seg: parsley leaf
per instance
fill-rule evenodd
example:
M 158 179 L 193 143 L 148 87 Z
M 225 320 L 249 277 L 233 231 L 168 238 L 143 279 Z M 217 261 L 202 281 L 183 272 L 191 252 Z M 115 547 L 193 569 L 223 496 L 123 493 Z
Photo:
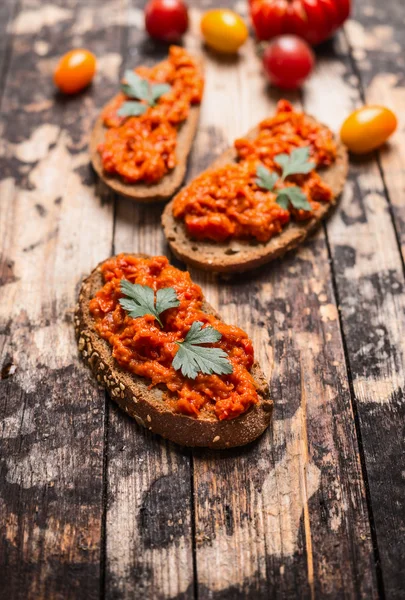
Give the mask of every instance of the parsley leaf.
M 295 186 L 285 187 L 277 190 L 273 190 L 279 178 L 277 174 L 270 171 L 263 165 L 259 164 L 256 170 L 257 177 L 255 181 L 259 187 L 276 192 L 276 201 L 284 210 L 288 210 L 290 204 L 295 208 L 311 211 L 312 207 L 307 197 L 299 187 Z M 309 147 L 304 147 L 293 150 L 290 155 L 286 154 L 278 154 L 274 159 L 276 163 L 282 167 L 282 174 L 280 180 L 284 181 L 289 175 L 310 173 L 316 166 L 314 162 L 309 162 Z
M 133 71 L 129 70 L 126 70 L 124 76 L 126 83 L 122 84 L 121 88 L 124 94 L 131 98 L 135 98 L 139 100 L 143 100 L 148 101 L 150 97 L 150 84 L 148 80 L 143 79 L 137 74 Z
M 256 173 L 257 176 L 256 183 L 259 187 L 272 191 L 278 179 L 277 173 L 270 172 L 264 165 L 260 164 L 257 168 Z
M 163 288 L 158 290 L 156 294 L 156 309 L 159 314 L 170 308 L 178 307 L 180 303 L 177 296 L 176 292 L 174 288 L 168 287 L 170 288 Z
M 308 200 L 306 196 L 299 187 L 293 186 L 283 188 L 278 191 L 276 202 L 283 208 L 286 210 L 288 209 L 290 202 L 294 208 L 298 209 L 302 209 L 307 211 L 311 211 L 312 207 Z
M 130 70 L 126 70 L 124 76 L 125 82 L 121 86 L 122 92 L 128 97 L 143 101 L 144 102 L 124 102 L 117 112 L 118 116 L 140 116 L 146 111 L 149 106 L 154 106 L 159 98 L 171 90 L 171 86 L 166 83 L 151 84 L 148 80 L 142 78 L 136 73 Z
M 210 326 L 203 328 L 203 322 L 196 321 L 192 325 L 183 342 L 177 342 L 179 349 L 174 358 L 172 365 L 175 370 L 180 370 L 184 377 L 195 379 L 200 372 L 206 374 L 229 374 L 233 372 L 233 368 L 227 356 L 226 352 L 219 348 L 204 347 L 198 344 L 215 343 L 222 337 L 220 333 Z
M 147 105 L 143 103 L 134 101 L 126 102 L 121 105 L 117 112 L 118 116 L 139 116 L 145 113 L 147 109 Z
M 286 154 L 280 154 L 275 157 L 275 162 L 283 168 L 281 180 L 285 180 L 288 176 L 298 174 L 307 174 L 316 168 L 316 164 L 308 161 L 309 157 L 309 147 L 301 147 L 292 151 L 290 155 Z
M 125 297 L 118 301 L 131 318 L 137 318 L 149 314 L 155 317 L 159 324 L 163 326 L 160 316 L 165 310 L 178 306 L 180 304 L 174 288 L 164 288 L 157 291 L 156 296 L 156 307 L 155 304 L 155 295 L 153 289 L 148 286 L 143 286 L 138 284 L 134 284 L 124 279 L 121 281 L 120 288 Z

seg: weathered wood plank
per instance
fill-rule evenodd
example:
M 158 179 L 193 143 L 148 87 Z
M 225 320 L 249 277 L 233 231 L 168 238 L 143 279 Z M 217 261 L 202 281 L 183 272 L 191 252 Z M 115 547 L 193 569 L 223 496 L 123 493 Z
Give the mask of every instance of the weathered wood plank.
M 403 197 L 405 186 L 405 135 L 403 129 L 405 117 L 405 61 L 404 57 L 405 41 L 404 5 L 393 0 L 389 0 L 383 5 L 375 0 L 371 0 L 366 6 L 356 3 L 353 18 L 346 30 L 357 72 L 359 74 L 365 100 L 369 103 L 383 104 L 389 107 L 396 113 L 399 123 L 398 131 L 390 141 L 379 153 L 379 161 L 384 173 L 384 184 L 387 189 L 403 257 L 405 261 L 405 211 Z
M 113 224 L 112 204 L 107 195 L 96 195 L 88 162 L 87 143 L 90 124 L 95 114 L 95 101 L 100 107 L 111 93 L 109 71 L 120 41 L 117 28 L 109 25 L 95 37 L 90 29 L 81 30 L 85 13 L 96 22 L 98 12 L 72 0 L 47 4 L 31 1 L 23 3 L 13 25 L 13 43 L 9 77 L 3 100 L 3 145 L 0 159 L 1 241 L 1 328 L 0 347 L 2 371 L 0 412 L 2 421 L 0 475 L 1 530 L 0 553 L 2 596 L 10 598 L 98 598 L 100 586 L 100 560 L 103 476 L 104 392 L 98 389 L 87 369 L 79 363 L 73 331 L 73 312 L 79 280 L 110 252 Z M 56 96 L 51 79 L 56 57 L 73 45 L 87 45 L 102 57 L 99 76 L 94 86 L 97 96 L 89 90 L 74 98 L 66 99 Z
M 186 600 L 194 598 L 194 582 L 192 544 L 190 451 L 165 441 L 142 428 L 120 411 L 109 406 L 108 472 L 107 494 L 109 499 L 106 520 L 106 570 L 105 589 L 107 598 L 155 598 L 164 599 L 175 598 Z M 164 254 L 165 250 L 160 223 L 161 206 L 139 205 L 123 198 L 116 198 L 114 251 L 147 253 L 151 255 Z M 125 13 L 129 22 L 138 24 L 128 29 L 121 71 L 145 62 L 151 64 L 166 57 L 167 49 L 148 40 L 142 29 L 143 11 L 135 6 L 130 6 Z
M 327 229 L 336 280 L 343 329 L 352 380 L 355 408 L 360 428 L 369 492 L 370 513 L 374 520 L 376 553 L 380 593 L 384 587 L 388 598 L 402 598 L 405 583 L 402 565 L 404 560 L 405 496 L 401 467 L 404 450 L 403 426 L 404 416 L 403 388 L 405 374 L 404 370 L 405 308 L 403 267 L 383 183 L 376 160 L 372 156 L 352 161 L 349 180 L 340 206 L 327 225 Z M 348 58 L 344 39 L 340 36 L 341 44 L 336 46 L 336 54 L 320 56 L 316 74 L 309 84 L 306 106 L 336 130 L 350 111 L 361 102 L 357 79 Z M 368 38 L 368 44 L 376 43 L 372 28 L 368 27 L 363 32 Z M 395 170 L 398 152 L 393 149 L 391 164 Z M 351 24 L 348 31 L 359 31 L 359 26 Z

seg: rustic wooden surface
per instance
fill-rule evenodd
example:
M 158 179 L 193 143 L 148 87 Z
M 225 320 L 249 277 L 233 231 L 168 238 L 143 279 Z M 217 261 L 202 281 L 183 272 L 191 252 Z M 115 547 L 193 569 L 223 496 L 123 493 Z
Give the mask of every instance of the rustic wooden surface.
M 278 598 L 403 598 L 405 594 L 404 380 L 405 300 L 404 271 L 405 241 L 404 176 L 405 156 L 404 11 L 398 0 L 358 0 L 352 19 L 334 41 L 319 48 L 317 70 L 302 93 L 289 98 L 337 130 L 347 113 L 364 100 L 388 104 L 399 114 L 401 126 L 391 143 L 378 154 L 352 162 L 349 180 L 340 205 L 328 223 L 301 249 L 285 259 L 242 278 L 223 280 L 195 271 L 191 274 L 227 320 L 242 324 L 254 340 L 256 352 L 265 369 L 276 406 L 273 425 L 258 442 L 240 450 L 221 452 L 183 449 L 150 434 L 120 412 L 97 386 L 77 356 L 72 327 L 72 311 L 81 278 L 113 251 L 167 253 L 159 222 L 161 207 L 140 206 L 111 194 L 96 178 L 89 165 L 87 149 L 88 134 L 98 110 L 114 92 L 123 69 L 162 58 L 166 50 L 143 35 L 141 3 L 128 0 L 56 0 L 4 0 L 0 9 L 1 140 L 0 145 L 0 393 L 0 588 L 5 599 L 89 599 L 226 600 Z M 205 52 L 207 84 L 199 131 L 190 160 L 188 178 L 202 170 L 237 137 L 273 110 L 280 94 L 266 87 L 251 41 L 235 60 L 223 60 Z M 57 57 L 73 46 L 88 46 L 99 57 L 99 72 L 91 88 L 68 100 L 54 93 L 51 76 Z M 184 40 L 191 50 L 202 51 L 198 39 L 192 33 L 205 2 L 194 1 L 192 32 Z M 236 9 L 246 12 L 245 2 L 239 2 Z

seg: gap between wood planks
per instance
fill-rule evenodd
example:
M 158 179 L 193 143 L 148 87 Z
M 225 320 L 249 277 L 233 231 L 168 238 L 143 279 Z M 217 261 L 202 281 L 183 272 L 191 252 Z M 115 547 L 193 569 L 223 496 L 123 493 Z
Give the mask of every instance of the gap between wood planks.
M 107 522 L 108 500 L 108 469 L 109 447 L 110 408 L 111 400 L 106 389 L 104 395 L 104 435 L 103 458 L 103 483 L 101 528 L 100 551 L 100 600 L 104 600 L 106 596 L 107 558 Z M 111 192 L 113 199 L 113 217 L 111 247 L 111 256 L 115 256 L 115 239 L 117 216 L 117 205 L 118 197 L 115 192 Z M 124 27 L 121 36 L 121 44 L 120 55 L 124 58 L 128 44 L 128 29 Z M 124 61 L 122 60 L 119 75 L 119 79 L 123 76 Z
M 198 600 L 199 593 L 198 582 L 198 574 L 197 551 L 196 528 L 196 518 L 195 505 L 196 499 L 195 495 L 194 472 L 194 459 L 193 454 L 191 449 L 190 452 L 190 486 L 191 490 L 190 501 L 191 523 L 192 547 L 193 575 L 193 588 L 194 600 Z
M 308 445 L 307 420 L 307 399 L 303 376 L 301 382 L 301 404 L 302 412 L 301 416 L 303 436 L 302 437 L 302 453 L 301 476 L 301 484 L 304 491 L 304 496 L 302 500 L 303 506 L 303 511 L 305 534 L 305 542 L 307 558 L 308 579 L 312 600 L 315 598 L 314 577 L 314 570 L 312 544 L 311 529 L 308 503 L 309 495 L 307 489 L 307 466 L 309 462 Z M 302 374 L 303 372 L 302 365 L 300 360 L 300 368 Z
M 108 488 L 108 461 L 109 439 L 109 408 L 111 400 L 108 395 L 107 391 L 104 392 L 104 431 L 103 460 L 102 475 L 103 479 L 102 486 L 102 504 L 101 521 L 100 544 L 100 600 L 105 599 L 106 579 L 107 550 L 106 546 L 107 524 Z

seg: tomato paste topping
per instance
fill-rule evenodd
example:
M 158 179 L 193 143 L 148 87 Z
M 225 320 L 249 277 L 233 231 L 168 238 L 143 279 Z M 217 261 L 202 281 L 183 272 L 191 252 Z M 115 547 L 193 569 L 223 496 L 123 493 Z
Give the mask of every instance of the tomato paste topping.
M 169 264 L 166 257 L 140 258 L 122 254 L 107 261 L 101 267 L 104 285 L 90 302 L 90 311 L 95 321 L 96 330 L 112 347 L 112 355 L 120 366 L 137 375 L 147 378 L 151 383 L 151 387 L 163 383 L 166 387 L 165 400 L 178 412 L 197 417 L 201 414 L 214 415 L 220 420 L 236 418 L 259 401 L 255 383 L 250 371 L 254 361 L 253 345 L 245 332 L 238 327 L 229 325 L 203 310 L 203 295 L 200 287 L 192 282 L 189 273 L 178 270 Z M 219 376 L 199 374 L 195 380 L 186 378 L 172 367 L 172 361 L 178 349 L 177 341 L 183 341 L 195 320 L 210 325 L 223 335 L 217 343 L 206 345 L 220 348 L 226 352 L 233 368 L 233 373 Z M 130 318 L 118 302 L 121 297 L 120 283 L 123 278 L 133 283 L 149 286 L 155 290 L 170 287 L 174 288 L 180 303 L 178 307 L 169 309 L 161 314 L 163 329 L 151 314 L 136 318 Z
M 158 182 L 164 175 L 176 166 L 176 149 L 178 126 L 188 118 L 191 105 L 199 104 L 202 98 L 204 82 L 198 65 L 185 49 L 171 45 L 168 58 L 151 68 L 142 66 L 135 69 L 136 74 L 152 83 L 168 83 L 171 87 L 170 91 L 160 97 L 155 106 L 150 106 L 141 116 L 122 117 L 117 114 L 118 109 L 129 99 L 124 93 L 118 94 L 104 109 L 102 115 L 104 124 L 107 128 L 104 142 L 98 148 L 105 172 L 118 174 L 124 181 L 131 183 L 141 181 L 149 184 Z
M 280 174 L 281 168 L 274 159 L 279 154 L 290 154 L 295 149 L 306 146 L 310 151 L 310 160 L 320 167 L 327 167 L 336 160 L 337 147 L 332 134 L 328 128 L 318 123 L 303 113 L 295 112 L 289 101 L 279 101 L 276 115 L 260 123 L 258 136 L 253 141 L 243 138 L 236 140 L 234 145 L 238 156 L 238 162 L 207 171 L 195 179 L 176 196 L 173 203 L 173 214 L 175 218 L 184 220 L 188 232 L 194 239 L 205 239 L 222 242 L 231 238 L 242 239 L 254 238 L 261 242 L 266 242 L 275 235 L 281 232 L 290 219 L 303 220 L 310 218 L 321 202 L 329 202 L 332 198 L 332 191 L 315 170 L 306 175 L 293 175 L 284 181 L 278 180 L 274 190 L 290 186 L 298 186 L 305 194 L 312 207 L 312 211 L 292 208 L 282 208 L 276 201 L 276 193 L 257 186 L 257 167 L 261 164 L 270 170 Z

